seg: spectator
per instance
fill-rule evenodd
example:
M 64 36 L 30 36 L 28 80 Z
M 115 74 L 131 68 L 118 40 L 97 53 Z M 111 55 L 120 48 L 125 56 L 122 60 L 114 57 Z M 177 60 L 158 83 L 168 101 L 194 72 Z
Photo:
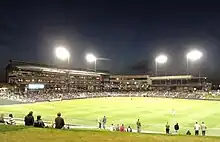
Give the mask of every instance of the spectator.
M 9 114 L 9 119 L 7 123 L 9 125 L 16 125 L 14 118 L 13 120 L 13 115 L 11 114 Z
M 104 130 L 107 122 L 107 119 L 105 115 L 103 118 L 103 128 Z
M 61 116 L 61 113 L 59 113 L 58 112 L 57 117 L 55 120 L 55 128 L 58 129 L 62 129 L 63 128 L 65 124 L 64 120 Z
M 120 131 L 120 128 L 118 123 L 115 129 L 116 131 Z
M 186 135 L 191 135 L 191 133 L 189 129 L 186 133 Z
M 5 123 L 4 118 L 4 114 L 1 114 L 0 119 L 0 123 Z
M 174 129 L 176 134 L 177 134 L 179 130 L 179 126 L 177 122 L 175 126 L 174 124 Z
M 34 127 L 44 128 L 44 126 L 45 126 L 43 121 L 42 120 L 40 114 L 39 116 L 38 114 L 37 119 L 38 120 L 34 121 Z
M 137 126 L 137 132 L 140 133 L 141 131 L 141 123 L 139 119 L 138 120 L 136 124 Z
M 98 118 L 98 128 L 101 129 L 101 123 L 102 125 L 100 118 Z
M 125 132 L 125 128 L 123 123 L 120 127 L 120 132 Z
M 110 130 L 111 131 L 115 131 L 114 125 L 112 124 L 111 123 Z
M 207 127 L 204 122 L 202 122 L 201 127 L 202 132 L 202 136 L 205 136 Z
M 24 120 L 25 122 L 25 126 L 33 126 L 34 122 L 33 112 L 31 110 L 27 116 L 26 115 Z
M 132 132 L 132 129 L 130 125 L 129 125 L 127 129 L 127 132 Z
M 200 126 L 197 121 L 194 126 L 195 134 L 197 137 L 199 134 Z
M 168 121 L 165 127 L 166 129 L 166 134 L 169 134 L 170 132 L 170 124 L 169 126 Z

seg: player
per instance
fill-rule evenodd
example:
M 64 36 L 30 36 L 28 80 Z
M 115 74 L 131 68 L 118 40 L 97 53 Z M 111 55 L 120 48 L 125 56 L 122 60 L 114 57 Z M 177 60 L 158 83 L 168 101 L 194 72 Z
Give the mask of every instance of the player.
M 172 110 L 172 115 L 175 115 L 176 113 L 176 112 L 173 108 Z

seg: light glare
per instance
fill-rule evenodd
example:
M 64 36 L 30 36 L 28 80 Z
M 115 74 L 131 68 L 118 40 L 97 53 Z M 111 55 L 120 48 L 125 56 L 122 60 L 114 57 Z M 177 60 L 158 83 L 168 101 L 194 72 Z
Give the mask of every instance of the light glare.
M 86 60 L 89 62 L 94 62 L 98 59 L 92 54 L 87 54 L 86 56 Z
M 67 60 L 69 58 L 70 54 L 68 50 L 66 48 L 62 47 L 57 47 L 55 51 L 56 57 L 61 60 Z
M 154 60 L 158 63 L 159 63 L 163 64 L 167 62 L 167 56 L 165 55 L 160 55 Z
M 203 53 L 197 50 L 192 50 L 194 51 L 190 51 L 187 55 L 187 59 L 189 59 L 193 61 L 194 61 L 198 60 L 202 57 Z

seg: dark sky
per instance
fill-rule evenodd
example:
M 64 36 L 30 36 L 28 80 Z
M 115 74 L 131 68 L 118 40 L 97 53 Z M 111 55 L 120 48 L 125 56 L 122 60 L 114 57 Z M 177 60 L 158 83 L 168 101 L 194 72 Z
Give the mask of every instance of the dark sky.
M 212 3 L 209 1 L 204 2 L 200 1 L 161 1 L 149 1 L 110 0 L 73 0 L 69 1 L 63 0 L 49 0 L 7 1 L 2 0 L 0 4 L 0 64 L 1 76 L 4 76 L 3 71 L 9 59 L 13 59 L 50 64 L 59 64 L 53 55 L 55 45 L 62 45 L 69 49 L 71 53 L 71 67 L 76 68 L 86 68 L 92 66 L 85 63 L 84 57 L 87 52 L 93 52 L 96 56 L 110 58 L 111 62 L 102 61 L 98 62 L 97 69 L 109 69 L 114 73 L 138 73 L 154 72 L 154 59 L 157 54 L 162 53 L 167 54 L 169 59 L 165 67 L 161 67 L 160 71 L 170 74 L 183 74 L 186 70 L 186 60 L 185 55 L 190 49 L 195 48 L 203 51 L 204 55 L 202 60 L 196 64 L 194 63 L 190 64 L 192 72 L 196 72 L 201 71 L 201 75 L 213 78 L 220 78 L 220 68 L 219 64 L 220 60 L 220 3 Z

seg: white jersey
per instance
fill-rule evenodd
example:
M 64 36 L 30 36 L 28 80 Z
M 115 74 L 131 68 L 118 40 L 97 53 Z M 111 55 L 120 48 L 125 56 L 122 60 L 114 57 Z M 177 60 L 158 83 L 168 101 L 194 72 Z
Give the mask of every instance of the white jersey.
M 206 131 L 207 128 L 205 124 L 201 124 L 201 129 L 202 131 Z
M 195 124 L 194 127 L 195 130 L 198 131 L 200 130 L 200 125 L 199 124 Z

